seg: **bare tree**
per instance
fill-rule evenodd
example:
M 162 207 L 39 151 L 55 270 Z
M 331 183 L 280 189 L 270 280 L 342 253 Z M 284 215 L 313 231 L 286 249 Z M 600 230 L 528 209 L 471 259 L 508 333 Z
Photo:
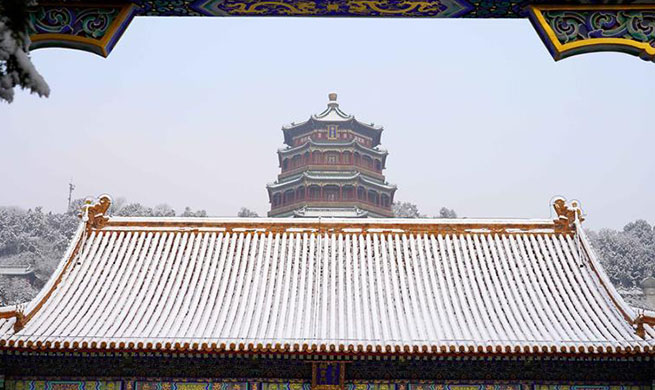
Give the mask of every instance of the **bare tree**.
M 241 207 L 237 214 L 238 217 L 259 217 L 258 213 L 245 207 Z

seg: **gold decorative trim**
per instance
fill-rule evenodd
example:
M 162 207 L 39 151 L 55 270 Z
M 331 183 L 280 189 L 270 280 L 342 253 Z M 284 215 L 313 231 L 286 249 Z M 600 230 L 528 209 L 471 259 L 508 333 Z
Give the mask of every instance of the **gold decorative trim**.
M 76 48 L 92 52 L 106 58 L 111 50 L 109 45 L 114 37 L 117 41 L 120 37 L 115 37 L 116 34 L 122 34 L 121 28 L 126 28 L 133 18 L 137 8 L 135 4 L 128 4 L 126 5 L 121 5 L 121 10 L 106 32 L 101 39 L 96 39 L 73 35 L 57 33 L 38 33 L 30 35 L 30 39 L 34 46 L 31 50 L 47 47 L 54 43 L 61 44 L 61 47 Z M 113 8 L 117 6 L 110 4 L 97 4 L 75 3 L 71 5 L 77 7 L 89 6 L 101 8 Z M 40 3 L 39 6 L 58 5 L 62 5 L 57 3 Z
M 610 37 L 590 38 L 565 43 L 561 43 L 553 29 L 544 16 L 544 11 L 627 11 L 634 10 L 655 11 L 655 5 L 639 4 L 605 5 L 572 5 L 560 4 L 550 5 L 541 4 L 528 6 L 528 16 L 556 61 L 574 55 L 600 51 L 609 51 L 624 52 L 638 56 L 645 60 L 655 61 L 655 48 L 646 42 L 639 42 L 631 39 Z

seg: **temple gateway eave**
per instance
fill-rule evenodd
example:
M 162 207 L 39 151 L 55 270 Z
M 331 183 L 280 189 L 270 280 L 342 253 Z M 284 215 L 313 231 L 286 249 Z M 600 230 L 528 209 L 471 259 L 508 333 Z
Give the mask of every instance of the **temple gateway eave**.
M 531 22 L 554 59 L 558 60 L 574 55 L 592 52 L 611 51 L 631 54 L 648 61 L 655 61 L 655 39 L 652 33 L 652 24 L 655 19 L 655 0 L 644 0 L 628 3 L 615 0 L 599 3 L 580 0 L 567 1 L 561 0 L 545 2 L 531 1 L 492 0 L 484 2 L 464 0 L 436 0 L 392 2 L 384 0 L 353 2 L 346 0 L 291 0 L 280 3 L 257 0 L 242 0 L 220 1 L 212 0 L 180 1 L 172 0 L 148 1 L 136 0 L 83 2 L 56 0 L 29 8 L 29 30 L 33 49 L 52 47 L 60 47 L 84 50 L 107 57 L 135 17 L 148 16 L 271 16 L 414 18 L 488 18 L 499 20 L 506 18 L 525 18 Z M 324 115 L 337 121 L 347 120 L 348 115 Z

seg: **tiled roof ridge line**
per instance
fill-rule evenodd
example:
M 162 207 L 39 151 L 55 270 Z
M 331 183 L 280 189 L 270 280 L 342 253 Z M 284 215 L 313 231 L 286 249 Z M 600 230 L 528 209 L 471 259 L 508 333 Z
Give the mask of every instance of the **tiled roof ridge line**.
M 10 309 L 0 307 L 0 319 L 5 319 L 14 317 L 21 324 L 15 324 L 15 331 L 18 332 L 25 326 L 44 305 L 54 292 L 62 280 L 64 275 L 77 256 L 84 240 L 83 237 L 87 234 L 86 227 L 86 222 L 81 221 L 66 252 L 62 258 L 67 260 L 61 261 L 46 284 L 34 298 L 27 304 L 25 309 L 21 308 L 17 305 Z
M 338 226 L 323 223 L 305 227 L 284 225 L 275 227 L 256 225 L 239 225 L 218 227 L 206 226 L 185 226 L 165 224 L 161 225 L 156 223 L 147 225 L 136 222 L 117 222 L 109 224 L 100 230 L 107 232 L 121 232 L 125 231 L 134 232 L 173 232 L 206 233 L 216 232 L 238 234 L 286 234 L 341 235 L 388 235 L 413 236 L 434 235 L 438 236 L 481 235 L 565 235 L 572 236 L 576 233 L 569 231 L 560 231 L 550 228 L 539 229 L 539 225 L 533 228 L 523 229 L 508 227 L 499 227 L 491 229 L 484 227 L 479 229 L 471 225 L 455 227 L 451 226 L 444 226 L 431 228 L 427 227 L 413 227 L 403 229 L 388 226 L 372 227 L 367 230 L 362 229 Z
M 647 338 L 643 326 L 644 322 L 652 326 L 652 322 L 655 322 L 655 318 L 641 314 L 636 314 L 620 295 L 613 285 L 609 280 L 609 276 L 607 275 L 592 249 L 588 238 L 581 225 L 581 221 L 576 220 L 574 225 L 577 232 L 577 236 L 581 244 L 583 250 L 590 264 L 592 269 L 599 279 L 600 284 L 606 291 L 611 301 L 616 307 L 623 317 L 633 326 L 639 327 L 636 331 L 638 334 L 640 328 L 643 333 L 638 335 L 643 338 Z M 652 331 L 648 333 L 653 337 Z

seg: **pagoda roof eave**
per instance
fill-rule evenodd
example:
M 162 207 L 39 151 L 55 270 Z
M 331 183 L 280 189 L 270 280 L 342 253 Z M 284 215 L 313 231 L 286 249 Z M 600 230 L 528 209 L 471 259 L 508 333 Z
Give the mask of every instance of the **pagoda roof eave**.
M 297 136 L 306 132 L 315 130 L 317 125 L 330 124 L 332 123 L 337 124 L 347 124 L 352 125 L 352 130 L 360 133 L 372 139 L 373 145 L 377 145 L 380 143 L 381 135 L 384 129 L 382 126 L 372 126 L 356 119 L 354 117 L 348 120 L 339 122 L 337 121 L 331 121 L 319 120 L 312 117 L 310 119 L 302 123 L 289 126 L 283 126 L 282 130 L 284 134 L 284 140 L 286 144 L 291 145 L 293 137 Z
M 371 148 L 365 146 L 355 140 L 354 139 L 346 142 L 318 142 L 312 139 L 311 139 L 306 142 L 300 145 L 293 147 L 286 148 L 282 148 L 278 149 L 278 153 L 283 154 L 290 154 L 309 147 L 309 146 L 324 147 L 348 147 L 353 146 L 361 150 L 377 155 L 381 157 L 385 157 L 388 155 L 388 151 Z
M 362 183 L 365 184 L 389 191 L 396 191 L 397 186 L 368 179 L 359 172 L 352 173 L 348 175 L 324 175 L 322 176 L 305 171 L 297 176 L 288 178 L 282 182 L 270 183 L 266 186 L 270 193 L 271 190 L 287 187 L 285 186 L 301 183 L 309 184 L 307 180 L 316 182 L 325 181 L 347 181 L 358 180 Z

